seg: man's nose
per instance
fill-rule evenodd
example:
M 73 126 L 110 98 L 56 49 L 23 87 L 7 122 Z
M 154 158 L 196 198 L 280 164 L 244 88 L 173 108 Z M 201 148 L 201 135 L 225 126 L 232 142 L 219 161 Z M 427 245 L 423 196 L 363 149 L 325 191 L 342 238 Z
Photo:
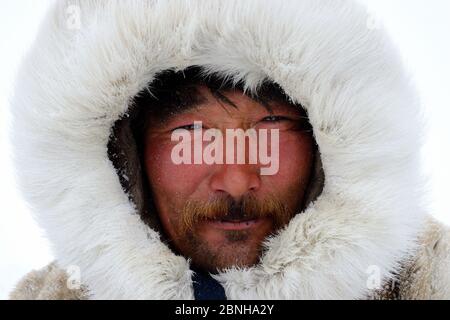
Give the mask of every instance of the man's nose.
M 258 166 L 246 164 L 224 164 L 222 165 L 218 165 L 216 170 L 210 180 L 210 187 L 215 192 L 225 192 L 236 199 L 241 197 L 251 191 L 254 192 L 260 189 L 261 183 Z

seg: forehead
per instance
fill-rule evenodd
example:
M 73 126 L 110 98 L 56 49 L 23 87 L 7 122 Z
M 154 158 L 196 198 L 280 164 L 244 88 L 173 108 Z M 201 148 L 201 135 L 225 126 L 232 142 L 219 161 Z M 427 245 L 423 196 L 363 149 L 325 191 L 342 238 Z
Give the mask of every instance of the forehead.
M 151 123 L 164 123 L 179 115 L 183 115 L 190 112 L 200 112 L 204 115 L 209 114 L 219 107 L 223 111 L 244 114 L 251 112 L 263 112 L 270 113 L 281 112 L 290 114 L 294 113 L 303 117 L 308 117 L 301 105 L 293 105 L 280 86 L 268 80 L 261 85 L 254 93 L 245 94 L 241 83 L 234 84 L 219 77 L 199 77 L 197 71 L 189 69 L 183 74 L 170 72 L 158 77 L 150 84 L 148 88 L 136 96 L 133 102 L 134 114 L 134 126 L 146 128 Z
M 185 111 L 189 113 L 221 113 L 225 112 L 229 115 L 240 115 L 258 113 L 273 113 L 277 112 L 290 113 L 298 113 L 300 108 L 280 99 L 266 100 L 268 99 L 260 99 L 245 94 L 242 90 L 234 89 L 229 89 L 215 92 L 203 85 L 201 85 L 196 88 L 199 96 L 197 103 Z

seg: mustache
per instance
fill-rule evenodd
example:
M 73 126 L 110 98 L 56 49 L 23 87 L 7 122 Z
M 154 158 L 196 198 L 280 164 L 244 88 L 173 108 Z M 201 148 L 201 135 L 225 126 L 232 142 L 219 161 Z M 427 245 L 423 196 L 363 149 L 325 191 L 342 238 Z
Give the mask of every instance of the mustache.
M 252 220 L 260 218 L 269 218 L 273 221 L 275 228 L 280 228 L 289 222 L 290 218 L 294 215 L 292 211 L 274 196 L 270 196 L 263 199 L 258 199 L 253 195 L 247 195 L 238 200 L 230 196 L 217 197 L 207 201 L 188 200 L 182 210 L 181 215 L 181 220 L 183 231 L 192 231 L 198 223 L 210 220 Z

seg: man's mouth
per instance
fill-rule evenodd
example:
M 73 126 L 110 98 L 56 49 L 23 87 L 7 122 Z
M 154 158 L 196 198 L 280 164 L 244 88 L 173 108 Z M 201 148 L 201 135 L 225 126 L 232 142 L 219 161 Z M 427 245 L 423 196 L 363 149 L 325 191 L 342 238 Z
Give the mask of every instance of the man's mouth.
M 208 220 L 207 222 L 211 227 L 224 230 L 244 230 L 256 227 L 260 225 L 264 220 L 265 219 L 258 218 L 255 218 L 251 219 L 220 219 Z

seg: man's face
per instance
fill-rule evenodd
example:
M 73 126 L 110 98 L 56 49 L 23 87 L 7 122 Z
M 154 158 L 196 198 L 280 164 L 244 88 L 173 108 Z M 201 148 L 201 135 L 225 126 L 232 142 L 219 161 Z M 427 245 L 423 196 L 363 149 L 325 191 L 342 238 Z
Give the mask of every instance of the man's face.
M 311 133 L 304 125 L 306 120 L 294 107 L 282 102 L 272 101 L 269 109 L 239 91 L 227 91 L 222 94 L 233 106 L 218 99 L 205 86 L 198 86 L 198 91 L 203 97 L 202 102 L 180 113 L 176 113 L 165 120 L 151 119 L 146 132 L 144 154 L 146 174 L 152 190 L 153 199 L 163 227 L 173 246 L 183 256 L 191 258 L 194 265 L 210 272 L 214 272 L 232 266 L 248 267 L 257 263 L 262 252 L 263 240 L 283 226 L 295 215 L 301 206 L 306 187 L 309 180 L 313 159 L 313 139 Z M 176 164 L 173 160 L 173 151 L 178 142 L 171 139 L 174 129 L 186 129 L 194 137 L 194 122 L 201 122 L 203 130 L 210 129 L 218 129 L 225 138 L 226 129 L 254 129 L 259 133 L 262 129 L 279 130 L 279 138 L 278 171 L 272 175 L 261 175 L 261 167 L 268 167 L 258 160 L 256 164 L 248 161 L 249 157 L 248 144 L 245 153 L 245 164 L 230 163 L 224 160 L 224 164 Z M 223 160 L 232 146 L 223 142 Z M 274 151 L 269 134 L 267 141 L 268 152 Z M 200 147 L 205 148 L 210 142 L 203 141 Z M 196 152 L 192 146 L 192 155 Z

